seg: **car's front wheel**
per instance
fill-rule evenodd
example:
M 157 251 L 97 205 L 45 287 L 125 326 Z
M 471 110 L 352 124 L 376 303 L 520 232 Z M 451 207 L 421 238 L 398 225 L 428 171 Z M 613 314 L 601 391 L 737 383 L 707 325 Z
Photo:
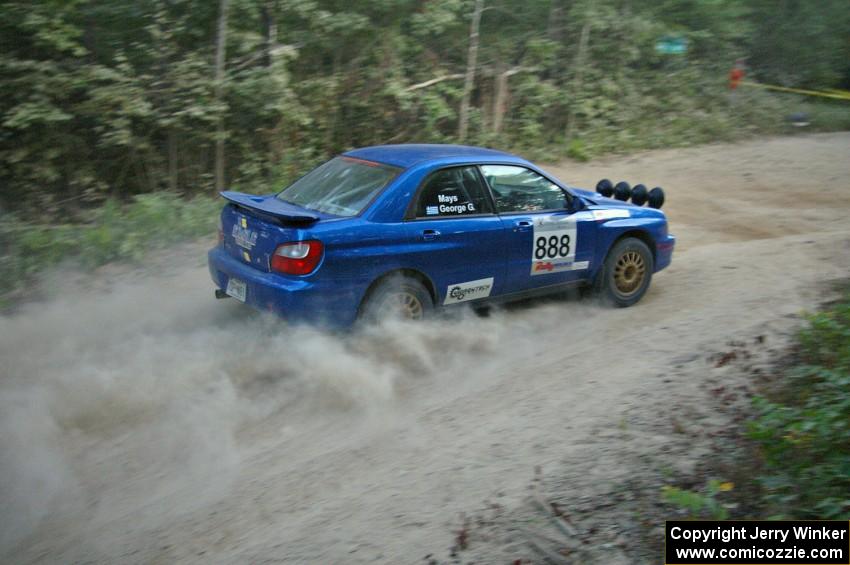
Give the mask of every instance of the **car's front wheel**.
M 604 301 L 619 307 L 631 306 L 639 301 L 649 287 L 654 269 L 654 260 L 651 251 L 644 242 L 636 238 L 624 238 L 616 243 L 611 249 L 599 274 L 596 281 L 596 289 Z
M 405 276 L 392 277 L 379 283 L 377 287 L 372 290 L 361 308 L 360 318 L 364 321 L 371 323 L 377 323 L 388 319 L 421 320 L 429 316 L 434 307 L 431 295 L 421 282 L 414 278 Z

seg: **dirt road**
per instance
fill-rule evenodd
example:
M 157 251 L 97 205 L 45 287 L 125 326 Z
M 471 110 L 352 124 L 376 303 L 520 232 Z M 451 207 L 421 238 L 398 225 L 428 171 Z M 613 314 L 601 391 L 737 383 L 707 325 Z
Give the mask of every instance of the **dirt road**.
M 470 515 L 493 504 L 520 514 L 539 466 L 547 493 L 569 508 L 610 508 L 612 489 L 665 469 L 672 474 L 688 473 L 710 445 L 707 430 L 721 429 L 732 415 L 712 410 L 704 383 L 740 378 L 704 360 L 733 341 L 764 334 L 763 362 L 799 322 L 798 314 L 826 295 L 829 281 L 850 276 L 850 134 L 828 134 L 655 152 L 550 168 L 568 183 L 592 187 L 601 176 L 666 187 L 671 231 L 680 238 L 672 267 L 657 276 L 647 297 L 635 308 L 611 311 L 587 301 L 561 300 L 444 322 L 385 328 L 347 339 L 287 326 L 214 299 L 203 260 L 187 252 L 160 262 L 157 275 L 111 275 L 73 286 L 54 281 L 53 298 L 0 321 L 0 562 L 222 562 L 411 563 L 446 558 L 462 513 Z M 509 540 L 481 535 L 470 540 L 469 556 L 485 562 L 530 556 Z M 601 530 L 595 555 L 606 562 L 633 561 L 620 535 L 634 516 Z

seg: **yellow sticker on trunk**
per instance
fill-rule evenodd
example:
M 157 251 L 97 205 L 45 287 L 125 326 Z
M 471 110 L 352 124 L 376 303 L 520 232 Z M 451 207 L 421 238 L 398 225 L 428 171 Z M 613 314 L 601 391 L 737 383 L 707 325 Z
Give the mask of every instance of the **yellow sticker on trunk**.
M 250 262 L 250 256 L 248 252 L 247 251 L 243 251 L 243 257 L 246 262 Z
M 241 217 L 241 225 L 243 228 L 247 228 L 247 219 L 243 217 L 242 219 Z

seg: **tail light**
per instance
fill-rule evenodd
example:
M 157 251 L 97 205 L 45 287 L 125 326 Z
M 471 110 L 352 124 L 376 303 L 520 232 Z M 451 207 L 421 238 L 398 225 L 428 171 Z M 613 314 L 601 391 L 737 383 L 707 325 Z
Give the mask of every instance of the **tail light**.
M 271 261 L 271 269 L 281 273 L 293 275 L 305 275 L 314 271 L 321 260 L 323 253 L 323 245 L 320 241 L 314 240 L 295 242 L 283 244 L 277 247 Z

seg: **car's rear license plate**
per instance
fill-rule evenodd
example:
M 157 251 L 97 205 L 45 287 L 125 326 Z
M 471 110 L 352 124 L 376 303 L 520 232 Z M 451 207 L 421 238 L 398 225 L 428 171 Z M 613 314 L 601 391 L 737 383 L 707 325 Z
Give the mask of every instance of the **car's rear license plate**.
M 247 286 L 245 282 L 238 279 L 230 278 L 228 282 L 226 290 L 226 294 L 244 303 L 246 299 L 246 288 Z

